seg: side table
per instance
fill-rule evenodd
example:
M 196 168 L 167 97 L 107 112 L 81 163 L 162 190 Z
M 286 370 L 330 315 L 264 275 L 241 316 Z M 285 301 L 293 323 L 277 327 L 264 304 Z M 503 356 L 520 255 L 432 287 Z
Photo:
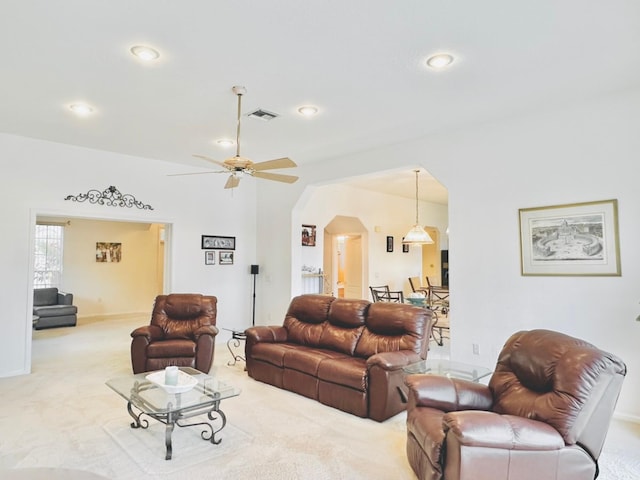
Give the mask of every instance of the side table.
M 445 359 L 430 359 L 426 359 L 403 367 L 403 371 L 406 375 L 413 374 L 423 374 L 444 376 L 450 378 L 456 378 L 474 382 L 478 382 L 492 373 L 492 370 L 485 367 L 462 363 Z M 407 394 L 399 386 L 397 388 L 403 402 L 407 402 Z
M 232 356 L 232 360 L 228 361 L 227 365 L 231 366 L 235 365 L 238 361 L 246 361 L 245 357 L 239 353 L 237 353 L 237 349 L 241 349 L 241 342 L 246 340 L 246 335 L 244 330 L 238 330 L 226 328 L 221 329 L 231 332 L 231 338 L 227 342 L 227 346 Z

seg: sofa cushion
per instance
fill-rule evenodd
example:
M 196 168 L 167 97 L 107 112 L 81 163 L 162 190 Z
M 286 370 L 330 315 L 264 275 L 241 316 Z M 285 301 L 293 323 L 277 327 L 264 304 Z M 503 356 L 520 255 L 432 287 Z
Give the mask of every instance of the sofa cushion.
M 366 360 L 361 358 L 347 357 L 336 359 L 324 359 L 319 366 L 317 375 L 319 379 L 336 384 L 347 386 L 360 391 L 366 392 L 368 387 Z
M 48 288 L 38 288 L 34 289 L 34 306 L 55 305 L 58 303 L 58 289 L 54 287 Z
M 362 357 L 367 358 L 378 353 L 403 350 L 412 351 L 419 354 L 426 352 L 426 342 L 428 342 L 428 329 L 432 312 L 424 308 L 394 303 L 378 302 L 370 305 L 366 322 L 366 326 L 356 347 L 355 354 Z
M 271 364 L 279 368 L 284 368 L 284 357 L 285 353 L 293 349 L 299 348 L 299 346 L 287 343 L 279 343 L 261 342 L 254 345 L 252 349 L 251 359 Z
M 70 305 L 47 305 L 43 306 L 35 306 L 32 313 L 40 317 L 61 316 L 69 315 L 73 315 L 77 314 L 77 307 Z
M 348 299 L 341 299 L 341 301 L 332 303 L 328 313 L 328 322 L 321 334 L 319 342 L 321 347 L 330 349 L 350 355 L 353 355 L 355 348 L 364 328 L 366 315 L 370 303 L 366 300 Z
M 323 295 L 302 295 L 294 298 L 291 302 L 284 321 L 283 326 L 288 330 L 288 341 L 302 345 L 313 346 L 319 346 L 320 338 L 324 329 L 330 306 L 335 298 Z
M 318 367 L 325 361 L 332 359 L 348 360 L 348 357 L 344 354 L 330 350 L 315 348 L 311 348 L 298 346 L 297 348 L 293 348 L 285 352 L 283 358 L 283 363 L 284 367 L 291 370 L 296 370 L 314 376 L 318 376 Z

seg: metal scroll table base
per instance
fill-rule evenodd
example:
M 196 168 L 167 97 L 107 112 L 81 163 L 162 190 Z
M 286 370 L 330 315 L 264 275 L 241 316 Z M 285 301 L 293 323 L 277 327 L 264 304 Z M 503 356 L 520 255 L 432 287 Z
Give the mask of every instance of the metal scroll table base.
M 144 429 L 148 428 L 149 424 L 148 420 L 142 417 L 147 416 L 156 420 L 166 425 L 165 434 L 166 455 L 164 460 L 170 460 L 172 457 L 172 434 L 175 426 L 182 427 L 203 426 L 204 428 L 201 433 L 202 439 L 216 445 L 220 443 L 223 439 L 216 439 L 216 434 L 222 430 L 226 424 L 226 416 L 219 408 L 220 400 L 215 400 L 211 405 L 189 407 L 182 409 L 172 410 L 173 405 L 167 404 L 167 413 L 149 413 L 140 411 L 138 407 L 130 401 L 127 404 L 127 410 L 129 414 L 134 420 L 130 425 L 134 429 L 140 428 Z M 182 420 L 197 416 L 206 414 L 210 422 L 205 421 L 190 423 L 181 423 Z M 211 422 L 220 421 L 220 426 L 216 429 Z M 134 408 L 140 412 L 135 413 Z
M 234 366 L 238 361 L 246 361 L 245 357 L 236 351 L 241 348 L 241 341 L 246 341 L 246 334 L 242 331 L 230 330 L 232 336 L 227 342 L 227 346 L 233 358 L 226 364 L 230 366 Z

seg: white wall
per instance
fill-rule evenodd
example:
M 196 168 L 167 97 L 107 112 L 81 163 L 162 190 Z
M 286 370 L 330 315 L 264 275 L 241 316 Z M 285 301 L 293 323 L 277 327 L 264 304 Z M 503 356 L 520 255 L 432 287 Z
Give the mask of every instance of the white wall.
M 520 118 L 511 118 L 389 147 L 311 165 L 300 169 L 301 180 L 290 191 L 265 184 L 258 185 L 258 216 L 264 220 L 258 222 L 258 235 L 269 240 L 259 244 L 257 255 L 267 271 L 280 267 L 293 273 L 292 258 L 299 249 L 290 247 L 302 221 L 297 210 L 290 214 L 308 185 L 327 183 L 335 179 L 398 167 L 406 159 L 415 159 L 449 189 L 449 236 L 451 287 L 452 356 L 459 360 L 491 366 L 507 337 L 519 329 L 549 328 L 580 337 L 620 356 L 627 364 L 629 370 L 617 408 L 618 414 L 640 421 L 640 353 L 640 323 L 634 320 L 640 312 L 640 249 L 636 247 L 640 232 L 640 190 L 637 186 L 640 145 L 640 90 L 614 94 L 575 106 L 566 106 Z M 519 259 L 518 208 L 608 199 L 618 198 L 622 277 L 524 277 L 520 275 Z M 285 274 L 266 279 L 261 292 L 262 322 L 281 321 L 295 287 Z M 472 343 L 479 343 L 480 356 L 472 355 Z
M 407 294 L 411 292 L 408 282 L 409 275 L 421 277 L 422 259 L 420 247 L 411 247 L 409 252 L 403 254 L 401 240 L 415 221 L 415 200 L 388 195 L 340 185 L 327 185 L 311 189 L 311 195 L 305 196 L 297 207 L 300 211 L 300 216 L 305 219 L 313 219 L 312 223 L 317 224 L 318 232 L 322 232 L 327 224 L 337 215 L 359 218 L 367 230 L 369 243 L 368 248 L 369 256 L 368 277 L 365 281 L 365 289 L 370 285 L 389 285 L 392 290 L 402 290 Z M 441 236 L 445 236 L 448 221 L 446 206 L 421 201 L 419 208 L 419 218 L 421 223 L 438 229 Z M 319 265 L 322 266 L 322 234 L 318 235 L 319 242 L 314 252 L 319 258 Z M 386 236 L 394 236 L 394 252 L 386 252 Z M 308 247 L 302 247 L 302 265 L 309 261 Z M 370 298 L 367 290 L 365 298 Z
M 255 263 L 256 230 L 255 203 L 255 184 L 253 179 L 243 179 L 242 187 L 232 192 L 222 189 L 226 178 L 220 175 L 202 175 L 167 177 L 168 173 L 179 173 L 180 169 L 173 164 L 8 135 L 0 133 L 0 214 L 3 220 L 0 238 L 0 263 L 2 270 L 0 281 L 0 302 L 4 309 L 0 322 L 0 377 L 25 373 L 30 370 L 32 284 L 31 245 L 36 215 L 80 217 L 170 224 L 169 247 L 167 268 L 169 291 L 215 294 L 219 299 L 218 326 L 244 328 L 251 323 L 251 292 L 252 280 L 248 265 Z M 65 201 L 65 196 L 86 193 L 90 188 L 104 189 L 114 184 L 122 193 L 131 193 L 139 200 L 154 207 L 153 211 L 103 206 Z M 236 236 L 235 265 L 205 265 L 201 241 L 201 234 Z M 129 332 L 123 332 L 123 342 L 127 342 Z
M 113 315 L 139 313 L 149 313 L 155 297 L 163 292 L 159 287 L 158 276 L 162 276 L 161 265 L 158 261 L 160 246 L 159 225 L 129 222 L 100 221 L 74 218 L 64 227 L 64 262 L 61 289 L 74 294 L 74 303 L 78 308 L 78 316 L 80 320 L 86 317 L 98 315 Z M 96 262 L 96 242 L 122 243 L 122 256 L 120 262 Z

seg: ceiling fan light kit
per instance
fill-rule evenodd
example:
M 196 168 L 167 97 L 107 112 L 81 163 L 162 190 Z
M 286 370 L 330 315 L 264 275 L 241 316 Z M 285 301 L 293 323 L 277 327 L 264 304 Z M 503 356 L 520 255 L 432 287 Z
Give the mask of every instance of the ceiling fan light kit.
M 224 168 L 225 170 L 206 173 L 231 173 L 225 184 L 224 188 L 229 189 L 236 188 L 239 184 L 241 177 L 245 175 L 249 175 L 258 178 L 286 183 L 293 183 L 298 180 L 298 176 L 279 174 L 280 173 L 263 172 L 266 170 L 297 167 L 296 163 L 288 157 L 279 158 L 257 163 L 255 163 L 249 159 L 240 155 L 241 110 L 242 111 L 241 105 L 242 97 L 246 92 L 246 88 L 242 86 L 233 86 L 232 91 L 237 97 L 237 115 L 236 150 L 236 155 L 221 162 L 202 155 L 193 155 Z

